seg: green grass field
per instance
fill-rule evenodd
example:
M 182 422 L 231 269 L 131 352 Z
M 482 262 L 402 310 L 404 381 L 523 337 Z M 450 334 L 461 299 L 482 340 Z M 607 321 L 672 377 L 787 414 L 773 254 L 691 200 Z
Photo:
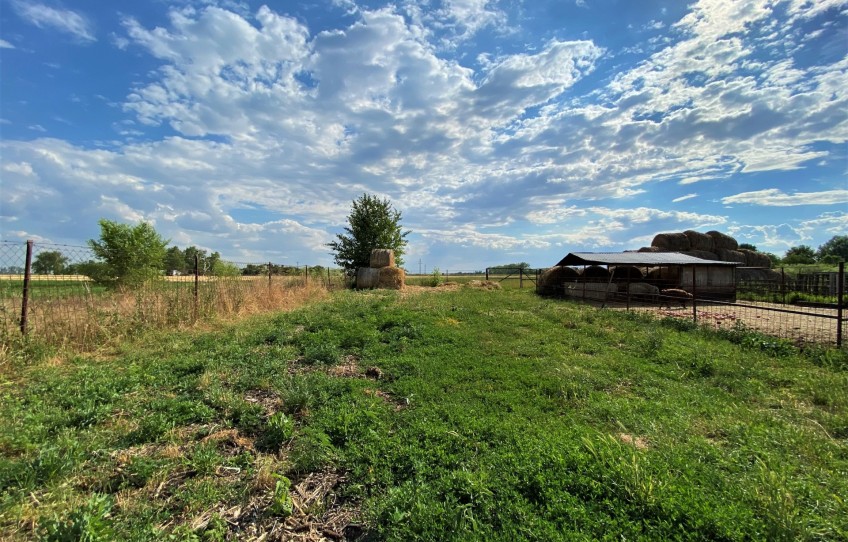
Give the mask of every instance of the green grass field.
M 336 292 L 331 300 L 285 314 L 256 317 L 215 332 L 156 334 L 104 357 L 59 359 L 33 347 L 7 354 L 0 382 L 0 538 L 12 540 L 231 540 L 312 532 L 375 540 L 844 540 L 848 535 L 848 356 L 844 350 L 798 351 L 789 344 L 738 329 L 718 335 L 676 320 L 663 321 L 536 297 L 531 289 L 490 291 L 465 288 L 450 292 Z

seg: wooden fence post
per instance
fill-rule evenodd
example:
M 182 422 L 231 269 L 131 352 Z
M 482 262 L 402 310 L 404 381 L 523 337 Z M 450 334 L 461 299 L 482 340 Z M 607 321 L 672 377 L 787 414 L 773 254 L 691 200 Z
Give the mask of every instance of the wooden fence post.
M 20 328 L 23 335 L 27 335 L 28 319 L 28 305 L 31 275 L 31 270 L 33 246 L 33 240 L 26 240 L 26 246 L 25 269 L 22 296 L 21 311 Z

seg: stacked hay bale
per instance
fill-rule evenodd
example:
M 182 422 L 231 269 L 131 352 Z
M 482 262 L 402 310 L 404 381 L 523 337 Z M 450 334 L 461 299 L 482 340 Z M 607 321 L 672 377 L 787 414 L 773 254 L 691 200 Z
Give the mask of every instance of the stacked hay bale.
M 758 252 L 739 248 L 737 240 L 730 236 L 721 232 L 713 230 L 704 234 L 693 230 L 688 230 L 678 233 L 665 233 L 657 234 L 652 241 L 651 246 L 639 248 L 637 252 L 677 252 L 702 259 L 731 262 L 736 262 L 744 266 L 752 267 L 771 268 L 771 261 L 766 254 Z
M 357 269 L 356 282 L 356 287 L 360 289 L 371 289 L 375 288 L 388 289 L 402 289 L 405 284 L 405 272 L 396 266 L 393 251 L 388 249 L 373 249 L 370 256 L 369 267 L 361 267 Z
M 561 292 L 564 284 L 567 282 L 573 282 L 579 277 L 579 273 L 573 268 L 566 266 L 554 266 L 543 271 L 539 277 L 538 292 L 543 295 L 552 295 Z

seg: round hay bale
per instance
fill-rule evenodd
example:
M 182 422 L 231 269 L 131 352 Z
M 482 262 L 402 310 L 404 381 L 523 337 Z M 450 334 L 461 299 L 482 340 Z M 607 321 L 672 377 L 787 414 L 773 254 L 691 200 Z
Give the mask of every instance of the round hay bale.
M 771 268 L 771 259 L 765 254 L 747 249 L 738 249 L 738 251 L 744 254 L 746 259 L 745 266 L 752 267 Z
M 657 286 L 643 282 L 636 282 L 628 285 L 628 293 L 633 297 L 637 299 L 652 300 L 656 300 L 659 294 L 659 289 Z
M 612 279 L 615 282 L 637 282 L 643 280 L 644 276 L 641 270 L 634 266 L 616 266 L 611 269 Z
M 596 265 L 592 265 L 584 268 L 580 274 L 586 281 L 601 282 L 599 281 L 608 282 L 611 274 L 609 272 L 606 268 Z
M 745 254 L 736 250 L 722 249 L 718 249 L 717 253 L 720 260 L 727 262 L 736 262 L 742 264 L 746 264 L 746 258 Z
M 395 267 L 395 260 L 393 251 L 389 249 L 372 249 L 370 257 L 370 267 L 374 268 Z
M 676 266 L 670 267 L 656 267 L 649 270 L 646 278 L 651 282 L 659 286 L 670 286 L 677 285 L 680 280 L 680 267 Z
M 562 288 L 563 284 L 567 281 L 571 281 L 575 280 L 579 277 L 579 273 L 573 268 L 566 266 L 554 266 L 543 271 L 539 278 L 538 292 L 544 294 L 551 294 Z
M 665 252 L 667 251 L 658 247 L 651 246 L 649 247 L 643 247 L 639 248 L 637 252 L 646 253 L 654 253 Z
M 692 230 L 687 230 L 683 232 L 689 240 L 690 244 L 690 249 L 693 251 L 700 251 L 713 252 L 714 246 L 712 237 L 706 234 Z
M 662 233 L 656 235 L 650 245 L 670 251 L 677 252 L 690 250 L 690 244 L 689 239 L 684 233 Z
M 403 269 L 395 267 L 383 267 L 376 270 L 378 271 L 377 288 L 394 289 L 398 290 L 403 288 L 405 283 L 405 273 Z
M 682 254 L 691 256 L 706 260 L 718 260 L 718 256 L 712 252 L 700 250 L 691 250 L 682 252 Z
M 368 267 L 361 267 L 357 269 L 355 287 L 358 289 L 371 289 L 377 287 L 377 284 L 379 276 L 379 271 L 380 270 Z
M 732 237 L 717 231 L 710 231 L 705 235 L 711 236 L 713 243 L 713 251 L 718 253 L 719 249 L 732 250 L 736 250 L 738 247 L 738 242 Z

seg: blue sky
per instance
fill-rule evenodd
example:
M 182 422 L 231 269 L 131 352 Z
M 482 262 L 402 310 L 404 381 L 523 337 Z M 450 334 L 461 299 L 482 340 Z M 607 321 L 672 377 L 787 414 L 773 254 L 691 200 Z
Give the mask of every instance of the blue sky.
M 848 228 L 848 0 L 704 0 L 688 3 L 675 0 L 489 0 L 256 2 L 193 0 L 131 2 L 0 0 L 0 233 L 3 239 L 79 244 L 98 235 L 97 220 L 148 221 L 175 244 L 216 250 L 231 261 L 330 264 L 326 244 L 344 225 L 352 200 L 366 192 L 391 199 L 411 231 L 407 262 L 463 271 L 517 260 L 548 267 L 569 251 L 620 251 L 648 245 L 656 232 L 720 230 L 777 255 L 800 243 L 816 247 Z

